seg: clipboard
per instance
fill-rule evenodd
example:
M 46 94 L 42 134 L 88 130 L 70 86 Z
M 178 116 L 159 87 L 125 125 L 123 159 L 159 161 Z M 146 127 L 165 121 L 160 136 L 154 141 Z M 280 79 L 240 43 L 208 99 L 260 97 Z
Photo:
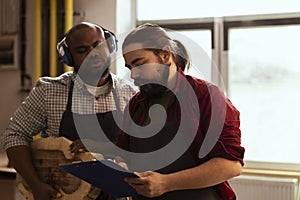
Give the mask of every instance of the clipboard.
M 123 168 L 113 161 L 104 159 L 105 160 L 97 160 L 80 162 L 63 165 L 58 166 L 58 168 L 75 176 L 101 189 L 105 192 L 117 198 L 122 197 L 137 196 L 136 190 L 129 185 L 129 184 L 124 181 L 124 178 L 129 177 L 138 177 L 134 173 L 130 171 Z

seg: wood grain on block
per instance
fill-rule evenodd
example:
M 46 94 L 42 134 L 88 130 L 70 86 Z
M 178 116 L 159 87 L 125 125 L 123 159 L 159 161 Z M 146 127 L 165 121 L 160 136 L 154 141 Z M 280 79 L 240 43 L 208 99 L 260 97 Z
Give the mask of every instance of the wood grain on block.
M 74 162 L 87 161 L 94 160 L 95 158 L 92 153 L 88 152 L 76 154 L 74 157 L 69 150 L 69 147 L 72 142 L 67 139 L 63 137 L 55 138 L 50 137 L 46 138 L 42 138 L 32 142 L 31 145 L 33 163 L 36 170 L 38 174 L 42 181 L 50 185 L 60 193 L 63 195 L 58 199 L 63 200 L 74 200 L 78 199 L 83 200 L 94 200 L 100 194 L 101 190 L 90 184 L 68 173 L 64 172 L 57 168 L 57 166 Z M 30 189 L 26 183 L 18 173 L 17 175 L 17 185 L 20 191 L 25 198 L 29 200 L 34 200 L 33 196 Z M 97 154 L 97 159 L 103 159 L 103 156 L 101 154 Z

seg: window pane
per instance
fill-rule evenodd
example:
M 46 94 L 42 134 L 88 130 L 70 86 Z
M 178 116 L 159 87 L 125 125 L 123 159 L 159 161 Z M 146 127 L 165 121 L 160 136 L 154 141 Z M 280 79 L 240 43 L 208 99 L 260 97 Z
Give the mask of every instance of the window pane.
M 287 0 L 283 1 L 265 0 L 221 0 L 212 0 L 208 1 L 198 0 L 184 0 L 186 1 L 178 0 L 137 0 L 137 20 L 147 20 L 170 19 L 195 18 L 204 17 L 226 16 L 239 15 L 244 15 L 277 13 L 296 12 L 300 11 L 300 0 Z
M 245 156 L 246 160 L 272 162 L 300 163 L 299 147 L 300 139 L 300 129 L 299 125 L 300 113 L 300 64 L 299 60 L 300 44 L 300 26 L 278 26 L 275 27 L 232 29 L 229 33 L 229 92 L 230 98 L 240 111 L 241 115 L 242 141 L 246 148 L 246 152 Z
M 179 35 L 180 36 L 181 34 L 185 37 L 174 37 L 176 38 L 184 44 L 188 51 L 190 55 L 191 59 L 191 64 L 190 68 L 186 73 L 194 76 L 200 78 L 210 81 L 211 79 L 211 48 L 212 50 L 211 41 L 211 31 L 209 30 L 187 30 L 183 31 L 178 31 Z

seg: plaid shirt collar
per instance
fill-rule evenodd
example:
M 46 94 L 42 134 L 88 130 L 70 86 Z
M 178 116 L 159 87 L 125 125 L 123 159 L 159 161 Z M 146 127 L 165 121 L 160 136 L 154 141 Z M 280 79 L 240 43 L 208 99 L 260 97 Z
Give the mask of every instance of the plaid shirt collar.
M 73 72 L 72 76 L 71 74 L 71 79 L 74 83 L 74 85 L 77 89 L 85 94 L 89 94 L 91 95 L 88 91 L 83 80 L 82 80 L 76 72 Z M 116 76 L 114 74 L 110 73 L 108 79 L 108 80 L 110 84 L 110 88 L 108 94 L 113 90 L 117 89 L 116 88 L 116 80 L 115 82 Z M 65 83 L 67 84 L 66 81 Z

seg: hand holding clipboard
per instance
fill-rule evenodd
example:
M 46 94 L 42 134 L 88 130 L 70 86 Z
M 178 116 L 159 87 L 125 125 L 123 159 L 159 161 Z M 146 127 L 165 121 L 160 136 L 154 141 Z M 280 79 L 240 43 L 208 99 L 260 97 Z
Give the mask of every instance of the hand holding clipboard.
M 97 160 L 81 162 L 64 165 L 60 165 L 58 168 L 75 176 L 95 186 L 100 188 L 104 191 L 115 197 L 121 197 L 136 196 L 137 194 L 135 190 L 127 183 L 124 180 L 125 178 L 130 177 L 138 177 L 134 173 L 130 171 L 123 168 L 113 161 L 104 159 L 105 160 Z

